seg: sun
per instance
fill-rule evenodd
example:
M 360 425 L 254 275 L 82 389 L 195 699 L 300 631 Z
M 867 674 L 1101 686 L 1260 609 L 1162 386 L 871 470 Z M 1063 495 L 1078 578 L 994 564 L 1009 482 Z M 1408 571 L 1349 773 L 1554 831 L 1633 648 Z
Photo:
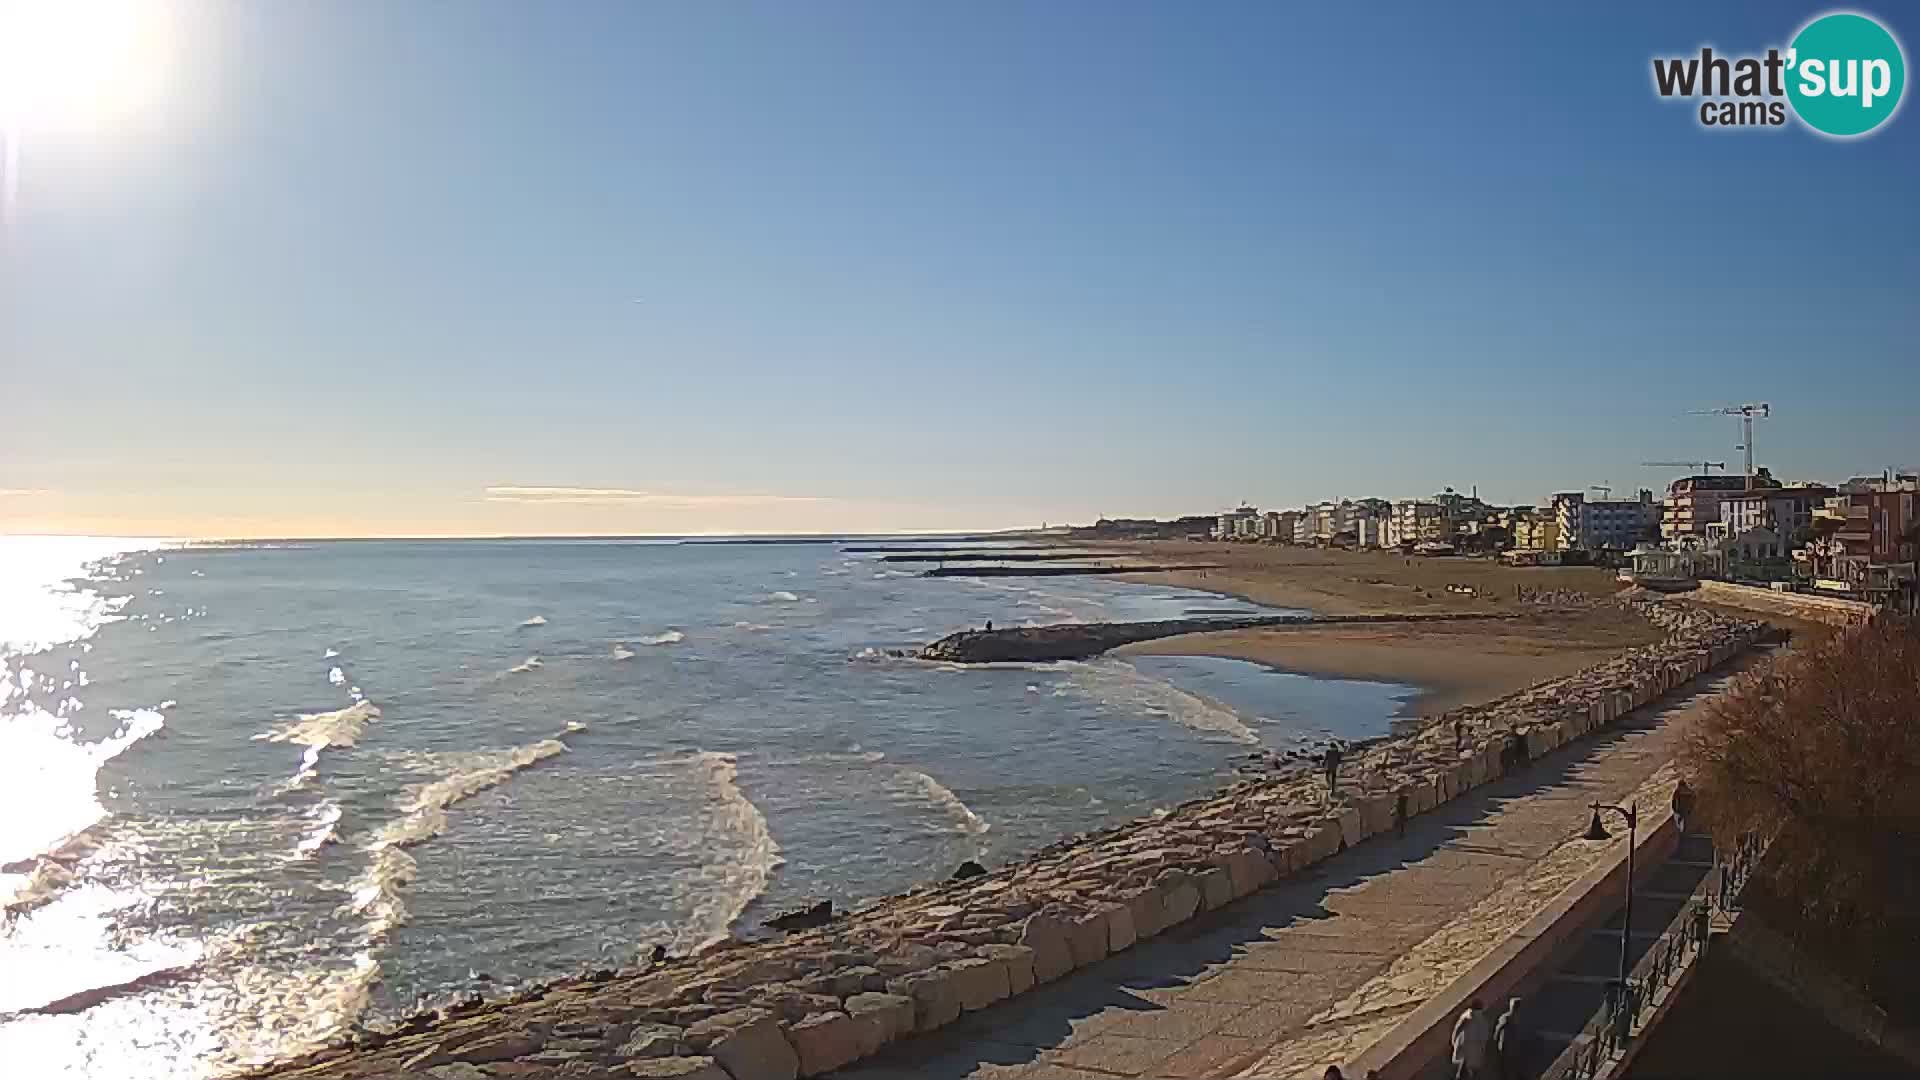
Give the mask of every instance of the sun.
M 0 133 L 17 140 L 40 133 L 92 133 L 109 128 L 149 102 L 164 71 L 168 0 L 0 0 Z

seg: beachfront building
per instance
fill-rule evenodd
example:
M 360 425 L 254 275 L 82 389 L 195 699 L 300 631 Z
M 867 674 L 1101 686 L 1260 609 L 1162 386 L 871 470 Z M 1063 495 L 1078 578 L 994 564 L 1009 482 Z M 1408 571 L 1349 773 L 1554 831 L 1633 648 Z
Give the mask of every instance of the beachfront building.
M 1750 492 L 1745 476 L 1697 475 L 1675 480 L 1669 487 L 1660 518 L 1661 538 L 1670 541 L 1705 538 L 1708 524 L 1720 523 L 1720 504 L 1726 499 L 1782 487 L 1763 467 L 1756 475 Z
M 1516 551 L 1557 552 L 1561 550 L 1559 525 L 1555 517 L 1548 515 L 1516 515 L 1512 517 L 1510 527 Z
M 1213 537 L 1218 540 L 1229 540 L 1258 538 L 1260 525 L 1260 515 L 1256 508 L 1249 505 L 1243 505 L 1235 509 L 1218 515 Z
M 1295 530 L 1302 513 L 1298 511 L 1268 511 L 1263 516 L 1260 533 L 1262 539 L 1292 543 L 1295 538 Z
M 1353 517 L 1353 504 L 1347 500 L 1327 501 L 1308 505 L 1303 512 L 1301 523 L 1302 528 L 1296 530 L 1296 542 L 1308 544 L 1330 544 L 1343 533 L 1350 531 Z
M 1433 500 L 1400 500 L 1392 503 L 1391 530 L 1387 546 L 1402 546 L 1431 541 L 1442 541 L 1449 538 L 1451 531 L 1440 502 Z
M 1841 493 L 1827 499 L 1814 520 L 1814 530 L 1821 535 L 1808 548 L 1809 573 L 1816 587 L 1844 591 L 1893 605 L 1900 610 L 1914 610 L 1920 577 L 1920 478 L 1890 475 L 1879 478 L 1857 478 L 1842 485 Z
M 1371 515 L 1360 515 L 1352 518 L 1351 531 L 1354 535 L 1356 545 L 1361 548 L 1377 548 L 1387 546 L 1384 542 L 1385 537 L 1384 526 L 1388 519 Z
M 1720 521 L 1734 536 L 1755 528 L 1773 529 L 1790 543 L 1812 528 L 1814 516 L 1835 493 L 1835 489 L 1821 485 L 1797 485 L 1761 492 L 1740 492 L 1719 502 Z
M 1660 508 L 1654 501 L 1651 491 L 1643 489 L 1634 500 L 1588 500 L 1581 492 L 1564 492 L 1553 495 L 1551 504 L 1561 549 L 1629 551 L 1638 545 L 1659 521 Z

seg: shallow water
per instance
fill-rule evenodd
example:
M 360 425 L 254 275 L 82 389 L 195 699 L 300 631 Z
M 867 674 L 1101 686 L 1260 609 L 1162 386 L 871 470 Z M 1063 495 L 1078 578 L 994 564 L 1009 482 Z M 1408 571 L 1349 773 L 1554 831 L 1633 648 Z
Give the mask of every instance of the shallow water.
M 1409 688 L 1311 679 L 1205 657 L 964 668 L 885 657 L 962 627 L 1263 610 L 1223 597 L 1093 578 L 931 579 L 826 545 L 475 541 L 134 550 L 129 543 L 6 540 L 0 587 L 0 895 L 17 907 L 0 937 L 0 1057 L 38 1076 L 194 1076 L 302 1050 L 357 1017 L 410 1009 L 417 998 L 601 965 L 624 964 L 656 942 L 681 950 L 754 929 L 776 911 L 825 897 L 845 906 L 945 874 L 968 857 L 993 862 L 1214 787 L 1251 745 L 1383 733 Z M 172 977 L 52 1017 L 18 1012 L 158 974 Z

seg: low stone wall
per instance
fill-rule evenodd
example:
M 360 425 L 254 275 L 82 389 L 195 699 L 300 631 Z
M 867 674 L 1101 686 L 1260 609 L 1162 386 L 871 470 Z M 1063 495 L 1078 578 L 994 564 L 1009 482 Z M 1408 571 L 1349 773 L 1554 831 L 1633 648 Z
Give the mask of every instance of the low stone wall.
M 1744 585 L 1713 581 L 1701 581 L 1693 597 L 1701 601 L 1765 613 L 1777 614 L 1840 626 L 1847 626 L 1869 621 L 1876 610 L 1874 605 L 1857 601 L 1800 593 L 1784 592 Z
M 1293 874 L 1373 835 L 1396 829 L 1398 805 L 1417 815 L 1501 776 L 1508 768 L 1617 721 L 1622 715 L 1741 653 L 1768 632 L 1765 625 L 1672 605 L 1642 602 L 1634 607 L 1669 632 L 1668 639 L 1491 703 L 1447 714 L 1418 731 L 1354 753 L 1343 769 L 1341 794 L 1332 800 L 1311 770 L 1244 781 L 1159 814 L 1053 844 L 1026 860 L 971 880 L 941 884 L 878 902 L 824 927 L 771 942 L 728 944 L 642 972 L 602 972 L 559 979 L 494 1002 L 475 1001 L 409 1019 L 396 1030 L 367 1033 L 271 1071 L 273 1075 L 350 1078 L 445 1069 L 464 1077 L 631 1075 L 709 1080 L 784 1080 L 819 1075 L 873 1054 L 892 1041 L 943 1027 L 961 1016 L 1068 974 Z
M 1042 662 L 1084 659 L 1124 645 L 1186 634 L 1267 627 L 1383 623 L 1461 621 L 1517 618 L 1509 613 L 1405 613 L 1397 614 L 1233 616 L 1141 621 L 1061 624 L 954 632 L 924 647 L 919 654 L 920 659 L 959 663 Z

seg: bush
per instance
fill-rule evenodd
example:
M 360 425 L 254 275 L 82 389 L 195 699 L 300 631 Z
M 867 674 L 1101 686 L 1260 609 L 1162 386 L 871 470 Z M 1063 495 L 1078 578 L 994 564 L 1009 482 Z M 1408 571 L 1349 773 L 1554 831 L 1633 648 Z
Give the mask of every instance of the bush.
M 1870 623 L 1798 648 L 1714 701 L 1688 735 L 1683 762 L 1699 795 L 1699 815 L 1723 845 L 1750 831 L 1775 837 L 1763 871 L 1761 894 L 1787 918 L 1792 932 L 1840 972 L 1854 977 L 1885 1004 L 1920 1008 L 1911 999 L 1920 982 L 1920 927 L 1914 917 L 1920 833 L 1920 623 L 1883 615 Z

